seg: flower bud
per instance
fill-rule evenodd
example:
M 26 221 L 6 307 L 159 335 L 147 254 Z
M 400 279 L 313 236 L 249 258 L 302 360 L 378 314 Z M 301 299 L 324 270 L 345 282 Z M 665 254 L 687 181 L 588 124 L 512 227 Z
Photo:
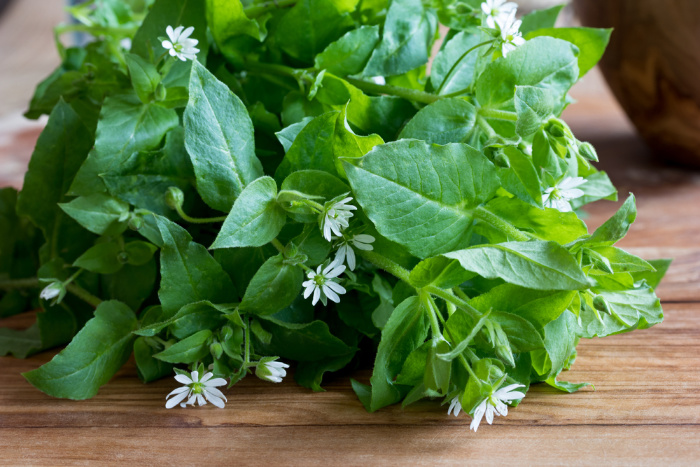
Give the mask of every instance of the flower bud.
M 184 194 L 180 188 L 174 187 L 169 187 L 165 195 L 165 200 L 167 205 L 172 209 L 176 209 L 181 208 L 184 202 Z
M 155 93 L 155 99 L 160 102 L 164 101 L 165 100 L 167 95 L 167 91 L 165 87 L 162 83 L 159 83 L 156 88 Z
M 596 150 L 589 142 L 583 142 L 578 145 L 578 151 L 581 156 L 586 159 L 597 162 L 599 161 Z
M 280 383 L 286 375 L 286 369 L 290 366 L 282 362 L 276 361 L 278 357 L 265 357 L 260 360 L 256 366 L 255 373 L 257 377 L 263 380 L 276 383 Z
M 610 311 L 609 306 L 607 302 L 603 296 L 599 295 L 597 295 L 593 300 L 593 306 L 594 306 L 596 310 L 604 312 L 610 314 Z
M 143 226 L 144 222 L 143 218 L 137 215 L 132 214 L 128 222 L 128 226 L 131 230 L 136 231 L 140 230 Z
M 495 155 L 494 159 L 494 163 L 497 167 L 504 168 L 510 168 L 510 164 L 509 159 L 503 152 L 499 152 Z
M 210 352 L 211 354 L 216 360 L 220 359 L 223 353 L 223 348 L 222 346 L 219 342 L 215 341 L 210 345 Z
M 59 281 L 54 281 L 43 289 L 40 294 L 40 298 L 44 300 L 49 300 L 56 299 L 52 304 L 60 303 L 67 292 L 63 283 Z

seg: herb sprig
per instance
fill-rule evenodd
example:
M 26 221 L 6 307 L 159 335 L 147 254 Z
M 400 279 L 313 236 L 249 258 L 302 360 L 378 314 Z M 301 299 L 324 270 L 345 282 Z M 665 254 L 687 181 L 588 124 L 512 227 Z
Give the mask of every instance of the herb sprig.
M 590 163 L 598 160 L 594 147 L 577 139 L 559 115 L 571 101 L 567 92 L 602 56 L 610 30 L 553 27 L 561 6 L 516 18 L 517 5 L 501 0 L 372 1 L 104 0 L 87 2 L 70 10 L 79 23 L 57 27 L 57 38 L 78 30 L 95 38 L 83 47 L 59 47 L 63 64 L 38 86 L 26 116 L 49 114 L 20 193 L 8 188 L 0 192 L 0 318 L 41 306 L 35 325 L 23 331 L 0 329 L 0 353 L 21 357 L 69 343 L 52 361 L 24 375 L 37 388 L 58 398 L 92 398 L 133 353 L 141 380 L 148 382 L 174 373 L 184 386 L 172 392 L 166 407 L 211 403 L 223 407 L 227 397 L 216 387 L 233 384 L 252 372 L 266 381 L 281 382 L 291 361 L 297 383 L 320 392 L 323 375 L 358 362 L 358 352 L 376 354 L 370 384 L 351 382 L 360 400 L 370 412 L 401 401 L 404 406 L 427 397 L 442 400 L 456 416 L 463 411 L 473 416 L 472 429 L 519 402 L 533 383 L 543 382 L 568 393 L 586 386 L 557 379 L 575 360 L 578 340 L 646 328 L 663 320 L 655 290 L 669 261 L 646 261 L 616 247 L 637 215 L 632 194 L 615 215 L 591 234 L 580 216 L 584 204 L 618 197 L 609 178 Z M 429 55 L 439 34 L 445 35 L 438 53 Z

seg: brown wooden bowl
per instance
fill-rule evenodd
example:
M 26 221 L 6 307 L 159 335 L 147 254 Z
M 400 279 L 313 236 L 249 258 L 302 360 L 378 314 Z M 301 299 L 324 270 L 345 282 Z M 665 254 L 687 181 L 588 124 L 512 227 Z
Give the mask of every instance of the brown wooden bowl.
M 614 94 L 642 136 L 658 155 L 666 159 L 700 168 L 700 0 L 574 0 L 575 9 L 583 25 L 593 27 L 614 27 L 611 42 L 600 64 L 603 73 Z

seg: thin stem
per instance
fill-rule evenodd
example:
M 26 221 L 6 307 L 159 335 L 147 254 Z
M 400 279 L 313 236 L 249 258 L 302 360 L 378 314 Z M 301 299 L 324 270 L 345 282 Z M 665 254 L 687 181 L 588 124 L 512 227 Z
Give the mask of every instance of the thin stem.
M 390 273 L 399 279 L 407 283 L 410 283 L 409 278 L 410 274 L 408 270 L 387 258 L 373 251 L 367 251 L 361 250 L 357 252 L 365 259 L 377 267 Z M 431 290 L 424 289 L 429 292 Z
M 444 300 L 453 304 L 459 308 L 471 313 L 477 317 L 481 317 L 482 313 L 467 302 L 455 296 L 450 292 L 440 288 L 433 286 L 429 286 L 424 289 L 434 295 Z
M 464 356 L 461 353 L 459 357 L 461 362 L 467 371 L 470 375 L 477 383 L 480 388 L 482 384 L 482 383 L 480 379 L 474 372 L 469 363 Z
M 283 253 L 285 249 L 284 245 L 278 240 L 275 237 L 270 243 L 277 249 L 279 253 Z
M 218 217 L 210 218 L 193 218 L 188 215 L 183 211 L 181 206 L 177 205 L 176 204 L 175 209 L 182 219 L 190 223 L 194 223 L 198 224 L 222 222 L 226 220 L 227 216 Z
M 382 85 L 375 83 L 354 78 L 346 77 L 345 80 L 354 86 L 365 92 L 376 94 L 382 94 L 391 95 L 418 102 L 425 104 L 430 104 L 440 99 L 440 97 L 436 95 L 412 89 L 388 85 Z
M 480 220 L 502 232 L 510 239 L 517 241 L 528 241 L 534 238 L 533 236 L 516 228 L 516 227 L 511 224 L 482 206 L 478 206 L 474 211 L 474 217 Z
M 476 121 L 478 125 L 484 132 L 488 137 L 489 138 L 494 138 L 498 136 L 491 126 L 482 115 L 478 114 L 477 113 L 476 120 Z
M 41 285 L 37 277 L 32 277 L 34 278 L 16 279 L 4 280 L 0 281 L 0 290 L 10 290 L 32 288 L 37 288 Z
M 268 12 L 278 9 L 294 6 L 298 0 L 275 0 L 264 4 L 248 7 L 243 10 L 246 16 L 251 19 L 259 17 Z
M 471 299 L 470 298 L 462 289 L 458 287 L 454 287 L 452 290 L 455 294 L 463 300 L 467 301 Z
M 484 45 L 489 44 L 494 42 L 494 40 L 489 40 L 476 45 L 464 52 L 460 57 L 452 66 L 443 80 L 436 92 L 439 95 L 445 85 L 448 81 L 448 80 L 454 72 L 461 61 L 470 53 L 476 49 Z
M 81 287 L 73 283 L 69 283 L 65 285 L 67 291 L 69 292 L 96 308 L 102 303 L 101 299 L 93 295 Z
M 437 319 L 436 312 L 432 299 L 429 294 L 421 290 L 419 294 L 420 299 L 424 306 L 428 311 L 431 328 L 432 338 L 442 337 L 439 323 Z
M 250 365 L 250 317 L 246 317 L 245 340 L 244 368 L 248 368 Z
M 515 122 L 519 119 L 517 113 L 505 110 L 491 109 L 481 107 L 478 112 L 482 117 L 501 120 Z

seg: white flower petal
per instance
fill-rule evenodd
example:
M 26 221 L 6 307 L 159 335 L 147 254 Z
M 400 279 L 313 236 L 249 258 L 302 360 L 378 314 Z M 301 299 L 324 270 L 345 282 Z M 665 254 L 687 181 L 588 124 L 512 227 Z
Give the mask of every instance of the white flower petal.
M 308 281 L 301 284 L 306 288 L 303 295 L 303 298 L 306 299 L 313 293 L 315 288 L 316 288 L 315 283 L 312 281 Z
M 486 420 L 489 425 L 493 424 L 494 414 L 494 408 L 491 404 L 487 404 L 486 406 L 485 415 Z
M 327 281 L 324 285 L 331 289 L 335 292 L 339 294 L 344 294 L 347 292 L 345 288 L 336 282 L 332 281 Z
M 207 403 L 205 399 L 202 395 L 203 394 L 196 394 L 196 399 L 200 407 L 206 404 Z
M 449 416 L 452 412 L 456 418 L 457 417 L 462 409 L 461 404 L 458 397 L 454 397 L 451 401 L 450 405 L 448 409 L 448 414 Z
M 169 409 L 174 407 L 175 406 L 187 397 L 188 393 L 186 392 L 181 392 L 181 393 L 170 399 L 166 402 L 166 409 Z
M 584 196 L 585 192 L 577 188 L 572 188 L 574 189 L 568 189 L 562 192 L 562 197 L 568 200 L 571 200 L 576 199 L 582 196 Z
M 204 386 L 208 388 L 212 388 L 214 387 L 227 385 L 228 383 L 225 379 L 221 378 L 214 378 L 204 383 Z
M 187 385 L 192 384 L 193 380 L 189 377 L 186 375 L 177 374 L 174 378 L 177 381 L 182 384 Z
M 188 391 L 190 388 L 187 386 L 181 386 L 183 387 L 179 387 L 170 392 L 166 397 L 166 399 L 171 396 L 173 395 L 182 393 Z
M 169 41 L 168 40 L 164 40 L 161 45 L 162 45 L 163 48 L 168 49 L 172 49 L 174 48 L 173 44 Z
M 352 271 L 355 269 L 356 265 L 356 257 L 354 251 L 351 247 L 347 246 L 347 261 L 349 269 Z
M 340 297 L 331 289 L 325 284 L 322 286 L 322 290 L 325 296 L 335 303 L 339 303 L 340 299 Z
M 194 27 L 190 26 L 180 33 L 179 38 L 179 42 L 184 43 L 190 36 L 194 31 Z
M 192 382 L 199 382 L 199 372 L 196 370 L 191 372 L 191 378 Z
M 331 271 L 327 272 L 324 273 L 324 276 L 328 279 L 336 278 L 337 277 L 345 271 L 346 267 L 347 266 L 341 265 L 336 265 Z
M 559 189 L 566 190 L 576 188 L 587 182 L 587 180 L 582 177 L 568 177 L 564 179 L 557 185 Z
M 226 400 L 226 398 L 224 394 L 218 389 L 213 387 L 206 387 L 202 389 L 206 396 L 206 394 L 208 394 L 213 395 L 224 400 Z
M 314 289 L 313 297 L 312 301 L 312 305 L 316 305 L 318 302 L 320 298 L 321 292 L 321 290 L 317 285 Z
M 483 400 L 477 407 L 474 412 L 472 421 L 470 425 L 470 429 L 472 429 L 476 432 L 486 410 L 487 400 Z
M 204 393 L 204 394 L 207 400 L 215 406 L 219 408 L 225 408 L 225 404 L 224 400 L 212 394 L 209 394 L 207 390 L 205 388 Z
M 289 368 L 289 365 L 283 362 L 277 361 L 270 361 L 272 362 L 268 362 L 266 365 L 270 367 L 285 368 Z

